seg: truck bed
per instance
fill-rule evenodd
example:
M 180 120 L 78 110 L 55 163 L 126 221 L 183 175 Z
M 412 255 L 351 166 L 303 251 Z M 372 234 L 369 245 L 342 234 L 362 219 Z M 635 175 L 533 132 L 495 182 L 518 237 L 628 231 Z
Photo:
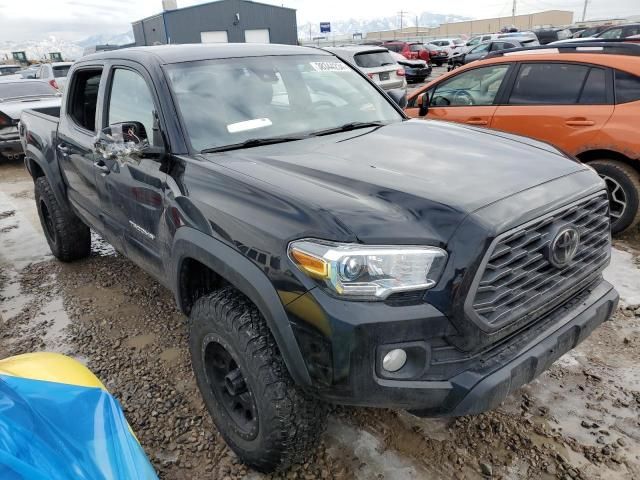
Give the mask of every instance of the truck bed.
M 56 123 L 59 121 L 60 113 L 60 106 L 56 106 L 54 107 L 45 107 L 28 109 L 23 112 L 23 117 L 27 114 L 31 114 Z

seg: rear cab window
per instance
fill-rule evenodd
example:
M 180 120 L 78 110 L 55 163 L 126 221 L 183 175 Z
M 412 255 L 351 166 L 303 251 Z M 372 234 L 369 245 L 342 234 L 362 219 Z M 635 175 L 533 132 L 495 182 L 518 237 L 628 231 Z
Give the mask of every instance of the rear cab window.
M 102 67 L 93 68 L 79 69 L 74 74 L 67 101 L 67 113 L 74 124 L 83 129 L 95 133 L 98 96 L 100 82 L 103 70 Z
M 53 69 L 53 73 L 55 78 L 58 78 L 67 77 L 68 73 L 69 70 L 71 66 L 69 65 L 65 65 L 63 66 L 54 66 Z
M 389 53 L 385 51 L 381 51 L 377 52 L 365 52 L 354 55 L 354 60 L 357 66 L 364 68 L 375 68 L 392 65 L 395 65 L 396 63 Z

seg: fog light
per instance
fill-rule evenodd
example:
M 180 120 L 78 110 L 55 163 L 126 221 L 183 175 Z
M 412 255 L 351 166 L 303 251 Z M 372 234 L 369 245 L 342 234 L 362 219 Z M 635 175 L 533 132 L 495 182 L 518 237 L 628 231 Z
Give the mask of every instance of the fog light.
M 383 361 L 383 367 L 386 371 L 393 372 L 397 371 L 402 368 L 405 364 L 407 359 L 407 355 L 404 349 L 395 349 L 390 351 L 384 356 Z

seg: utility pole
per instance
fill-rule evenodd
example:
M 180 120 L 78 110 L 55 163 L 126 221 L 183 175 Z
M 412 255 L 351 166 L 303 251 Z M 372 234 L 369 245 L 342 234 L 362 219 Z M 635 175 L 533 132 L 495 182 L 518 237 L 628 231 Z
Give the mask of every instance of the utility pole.
M 402 31 L 403 25 L 403 18 L 406 13 L 409 13 L 402 10 L 398 12 L 398 14 L 400 18 L 400 31 Z
M 584 3 L 582 17 L 582 22 L 584 22 L 586 18 L 586 13 L 588 4 L 588 0 L 584 0 Z
M 512 22 L 515 27 L 516 6 L 516 0 L 513 0 L 512 11 Z

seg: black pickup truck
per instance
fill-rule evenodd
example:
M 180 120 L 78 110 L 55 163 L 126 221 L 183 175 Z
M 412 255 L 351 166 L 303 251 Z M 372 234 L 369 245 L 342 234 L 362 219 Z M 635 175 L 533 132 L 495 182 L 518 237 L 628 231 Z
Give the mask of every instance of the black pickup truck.
M 600 275 L 609 261 L 611 244 L 606 187 L 593 171 L 546 144 L 507 134 L 435 121 L 408 120 L 395 102 L 357 70 L 324 50 L 291 46 L 228 44 L 134 48 L 91 55 L 73 64 L 61 108 L 25 111 L 19 124 L 26 165 L 35 182 L 35 199 L 46 237 L 55 257 L 67 262 L 90 255 L 90 228 L 173 292 L 180 309 L 189 316 L 192 364 L 202 396 L 220 432 L 245 463 L 261 471 L 279 470 L 303 458 L 324 427 L 326 403 L 401 408 L 423 416 L 452 416 L 477 413 L 497 406 L 510 392 L 533 379 L 610 317 L 619 295 Z

